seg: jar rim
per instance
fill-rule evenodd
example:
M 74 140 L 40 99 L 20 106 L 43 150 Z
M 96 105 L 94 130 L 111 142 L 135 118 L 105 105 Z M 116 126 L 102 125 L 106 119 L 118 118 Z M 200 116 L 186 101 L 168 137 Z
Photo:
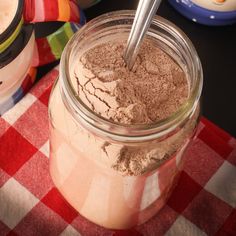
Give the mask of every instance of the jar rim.
M 74 48 L 75 42 L 84 37 L 85 37 L 87 31 L 94 29 L 103 23 L 113 20 L 126 19 L 133 20 L 135 11 L 131 10 L 123 10 L 121 11 L 115 11 L 104 14 L 90 21 L 77 32 L 69 42 L 63 52 L 60 64 L 60 85 L 61 91 L 66 98 L 66 102 L 64 98 L 63 100 L 66 106 L 72 113 L 74 118 L 79 119 L 81 124 L 103 136 L 111 137 L 116 140 L 123 140 L 124 138 L 128 141 L 148 140 L 158 138 L 169 133 L 179 126 L 180 124 L 193 114 L 197 107 L 201 94 L 203 83 L 203 73 L 201 63 L 197 53 L 192 43 L 182 30 L 169 21 L 159 16 L 154 17 L 152 24 L 167 31 L 176 37 L 180 37 L 190 54 L 191 58 L 194 63 L 194 75 L 196 78 L 194 88 L 186 102 L 174 113 L 170 116 L 162 120 L 149 124 L 122 124 L 112 121 L 101 116 L 93 111 L 88 107 L 83 102 L 76 94 L 73 87 L 70 82 L 70 75 L 69 71 L 70 61 L 70 56 Z

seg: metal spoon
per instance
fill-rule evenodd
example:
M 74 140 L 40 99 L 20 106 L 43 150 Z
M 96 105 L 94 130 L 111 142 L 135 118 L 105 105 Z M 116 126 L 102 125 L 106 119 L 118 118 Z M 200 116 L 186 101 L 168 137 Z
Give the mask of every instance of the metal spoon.
M 138 8 L 137 9 L 132 27 L 128 40 L 124 55 L 124 59 L 129 69 L 131 70 L 133 66 L 139 50 L 141 44 L 146 33 L 149 28 L 153 18 L 161 2 L 161 0 L 139 0 Z

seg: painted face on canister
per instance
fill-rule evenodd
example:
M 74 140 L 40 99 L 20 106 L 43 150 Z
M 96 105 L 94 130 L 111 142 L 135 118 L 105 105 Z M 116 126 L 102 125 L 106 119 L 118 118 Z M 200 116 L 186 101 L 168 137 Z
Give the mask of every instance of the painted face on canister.
M 9 26 L 13 20 L 17 10 L 18 6 L 18 0 L 0 0 L 0 34 L 2 34 Z
M 236 0 L 192 0 L 193 3 L 199 6 L 210 10 L 217 11 L 225 12 L 228 11 L 235 11 L 236 9 Z

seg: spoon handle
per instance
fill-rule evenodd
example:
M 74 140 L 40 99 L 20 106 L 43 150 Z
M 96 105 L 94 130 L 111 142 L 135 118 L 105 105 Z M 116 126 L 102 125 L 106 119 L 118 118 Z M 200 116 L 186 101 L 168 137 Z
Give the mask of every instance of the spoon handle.
M 135 16 L 131 31 L 128 40 L 124 55 L 124 59 L 129 69 L 131 70 L 133 66 L 139 50 L 140 46 L 147 31 L 158 8 L 161 2 L 161 0 L 140 0 L 138 6 Z

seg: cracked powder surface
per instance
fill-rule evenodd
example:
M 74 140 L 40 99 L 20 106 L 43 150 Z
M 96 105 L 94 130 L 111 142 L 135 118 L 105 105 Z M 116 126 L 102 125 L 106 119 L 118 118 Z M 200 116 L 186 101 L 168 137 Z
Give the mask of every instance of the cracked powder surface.
M 145 40 L 141 47 L 136 61 L 132 70 L 128 70 L 123 59 L 123 55 L 125 47 L 125 42 L 107 42 L 94 47 L 86 51 L 73 65 L 71 72 L 72 82 L 79 97 L 92 111 L 112 121 L 122 124 L 152 124 L 168 117 L 176 111 L 185 102 L 189 95 L 189 86 L 185 74 L 178 64 L 168 55 L 160 49 L 149 40 Z M 124 175 L 139 175 L 158 166 L 165 160 L 172 156 L 186 143 L 196 123 L 191 121 L 177 133 L 161 142 L 155 142 L 135 147 L 103 141 L 97 137 L 85 136 L 81 130 L 80 138 L 84 143 L 83 147 L 88 147 L 89 157 L 93 156 L 99 161 L 106 163 L 115 170 L 120 172 Z
M 188 96 L 188 83 L 184 73 L 180 67 L 173 59 L 152 43 L 147 40 L 143 43 L 134 66 L 131 71 L 126 67 L 123 58 L 125 44 L 121 42 L 110 42 L 99 45 L 91 49 L 84 53 L 75 66 L 74 73 L 74 78 L 77 82 L 77 91 L 80 98 L 91 110 L 107 119 L 123 124 L 150 124 L 166 118 L 175 112 L 181 106 Z

